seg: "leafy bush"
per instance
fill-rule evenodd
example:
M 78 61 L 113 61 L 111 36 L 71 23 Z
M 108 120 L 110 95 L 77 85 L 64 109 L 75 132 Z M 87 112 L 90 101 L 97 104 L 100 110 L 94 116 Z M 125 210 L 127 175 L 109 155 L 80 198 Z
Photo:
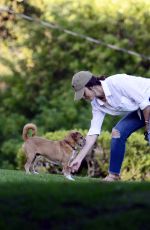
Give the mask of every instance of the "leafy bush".
M 3 168 L 7 168 L 12 169 L 16 167 L 16 151 L 17 153 L 19 146 L 20 148 L 20 142 L 19 144 L 18 140 L 10 139 L 7 141 L 5 141 L 1 148 L 1 152 L 2 154 L 0 162 L 0 167 Z

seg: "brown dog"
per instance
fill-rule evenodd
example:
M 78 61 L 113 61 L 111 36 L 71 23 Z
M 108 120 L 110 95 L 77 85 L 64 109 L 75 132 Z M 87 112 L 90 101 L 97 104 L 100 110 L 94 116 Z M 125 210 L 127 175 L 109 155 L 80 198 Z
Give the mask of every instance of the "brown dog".
M 47 140 L 47 139 L 36 136 L 37 130 L 37 128 L 35 124 L 29 123 L 24 126 L 23 131 L 22 137 L 25 142 L 23 145 L 23 147 L 27 160 L 25 166 L 26 173 L 37 173 L 34 169 L 34 162 L 36 158 L 36 156 L 41 155 L 49 159 L 52 163 L 57 164 L 61 164 L 63 168 L 63 173 L 68 179 L 73 180 L 69 171 L 68 166 L 71 161 L 76 157 L 77 153 L 77 148 L 81 147 L 85 144 L 85 140 L 82 135 L 78 132 L 74 131 L 70 132 L 66 138 L 64 140 L 56 141 Z M 32 137 L 27 136 L 30 128 L 32 131 Z

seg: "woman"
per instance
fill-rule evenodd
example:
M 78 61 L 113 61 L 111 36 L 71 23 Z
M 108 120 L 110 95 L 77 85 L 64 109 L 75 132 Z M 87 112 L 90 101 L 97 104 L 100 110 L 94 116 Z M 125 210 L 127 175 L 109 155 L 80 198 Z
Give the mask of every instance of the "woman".
M 86 144 L 75 159 L 71 163 L 69 167 L 72 172 L 78 171 L 82 161 L 88 152 L 92 147 L 101 131 L 101 127 L 105 116 L 105 114 L 118 115 L 125 114 L 123 118 L 119 121 L 112 131 L 112 135 L 110 155 L 110 159 L 109 172 L 108 176 L 103 180 L 108 181 L 115 181 L 120 179 L 120 172 L 125 152 L 125 146 L 127 138 L 134 132 L 139 129 L 145 126 L 146 131 L 145 138 L 150 144 L 150 128 L 149 124 L 150 120 L 150 79 L 139 77 L 132 76 L 124 74 L 119 74 L 111 76 L 105 79 L 104 77 L 98 78 L 94 77 L 92 73 L 88 71 L 80 71 L 73 76 L 72 82 L 72 86 L 75 91 L 75 100 L 79 100 L 82 98 L 91 101 L 93 117 L 91 121 L 91 126 L 88 133 L 86 137 Z

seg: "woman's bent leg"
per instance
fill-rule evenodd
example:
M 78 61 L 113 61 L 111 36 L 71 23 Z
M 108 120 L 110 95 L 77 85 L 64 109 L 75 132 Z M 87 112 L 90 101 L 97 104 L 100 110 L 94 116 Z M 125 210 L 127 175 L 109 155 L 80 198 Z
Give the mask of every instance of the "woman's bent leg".
M 139 117 L 137 111 L 130 113 L 118 122 L 116 126 L 113 128 L 112 132 L 111 149 L 110 156 L 110 160 L 109 173 L 114 174 L 120 174 L 120 172 L 122 164 L 124 158 L 126 142 L 127 139 L 132 133 L 141 128 L 144 127 L 144 119 L 143 115 L 142 118 Z

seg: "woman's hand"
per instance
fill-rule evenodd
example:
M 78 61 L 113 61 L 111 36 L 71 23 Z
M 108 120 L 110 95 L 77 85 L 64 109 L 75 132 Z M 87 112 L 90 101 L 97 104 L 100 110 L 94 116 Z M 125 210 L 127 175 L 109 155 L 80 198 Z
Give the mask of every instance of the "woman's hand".
M 150 131 L 144 133 L 145 137 L 145 140 L 148 141 L 149 145 L 150 145 Z
M 77 157 L 70 163 L 69 168 L 72 173 L 73 173 L 77 171 L 78 171 L 78 170 L 80 167 L 82 160 L 80 157 Z
M 75 159 L 68 165 L 69 171 L 74 173 L 74 172 L 78 171 L 78 170 L 80 167 L 82 161 L 85 157 L 94 144 L 96 140 L 98 135 L 96 133 L 95 135 L 91 135 L 86 137 L 86 142 L 84 146 L 79 153 Z

